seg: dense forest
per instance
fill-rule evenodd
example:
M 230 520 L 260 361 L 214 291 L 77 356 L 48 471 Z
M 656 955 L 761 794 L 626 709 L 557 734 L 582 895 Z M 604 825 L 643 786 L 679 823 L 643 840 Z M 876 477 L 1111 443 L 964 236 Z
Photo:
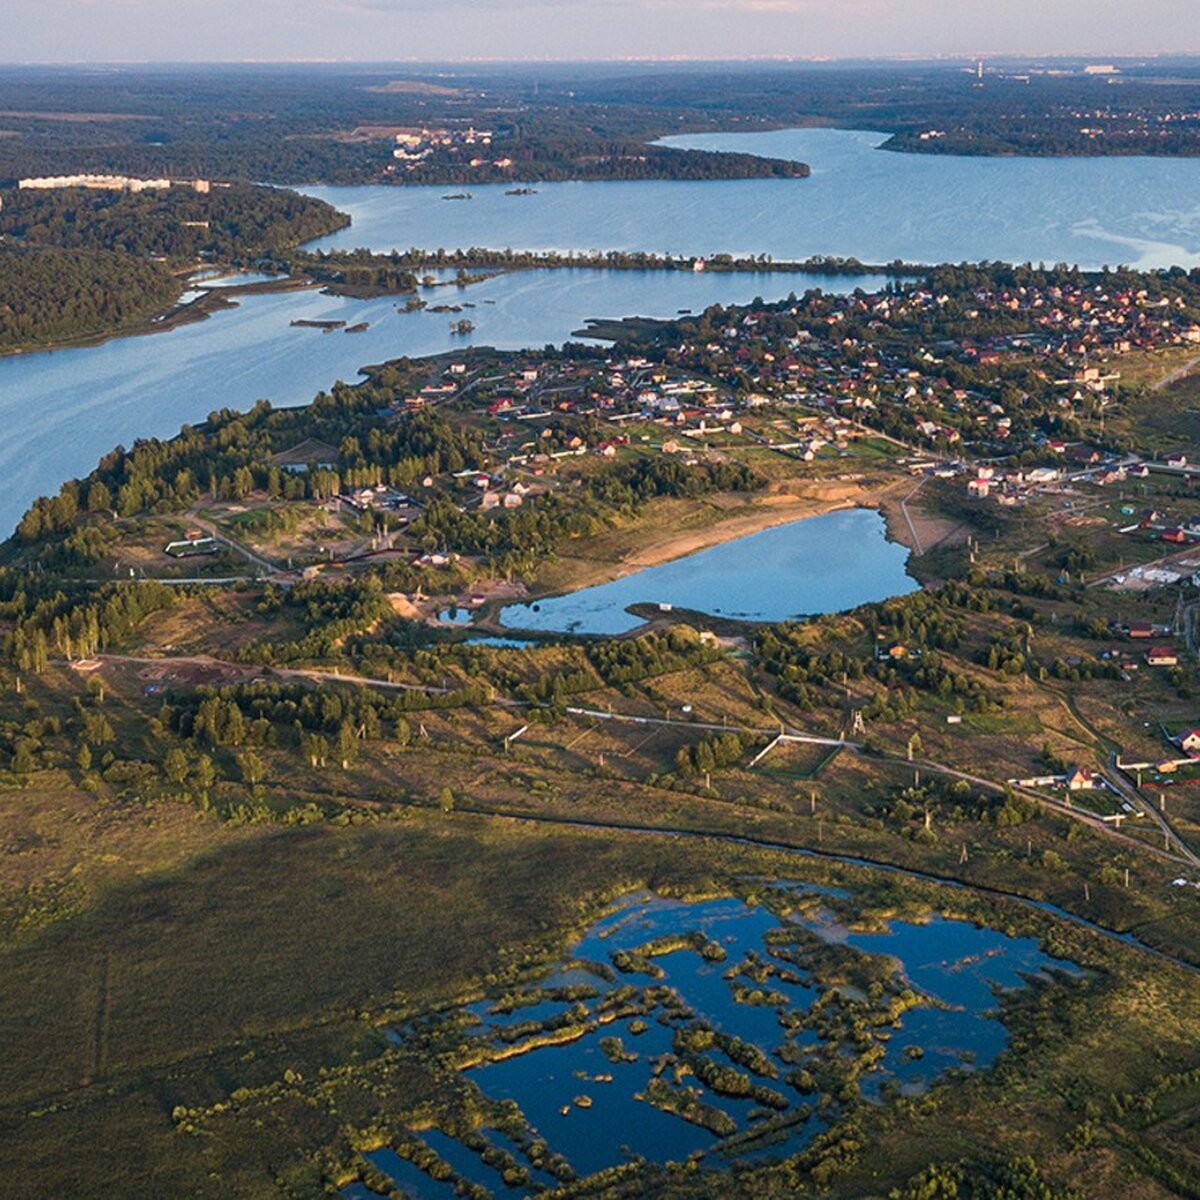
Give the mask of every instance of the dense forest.
M 142 321 L 171 304 L 179 295 L 180 281 L 162 264 L 121 253 L 91 249 L 24 248 L 0 246 L 0 352 L 108 332 Z
M 137 194 L 76 188 L 6 191 L 0 211 L 0 352 L 110 333 L 133 327 L 168 308 L 182 293 L 184 268 L 203 260 L 239 265 L 265 259 L 284 264 L 298 243 L 345 226 L 349 219 L 325 202 L 289 191 L 237 183 L 202 195 L 187 186 Z
M 590 137 L 548 136 L 531 138 L 517 137 L 499 143 L 505 157 L 513 165 L 501 167 L 489 162 L 478 165 L 444 154 L 436 155 L 404 174 L 404 183 L 484 183 L 515 179 L 534 182 L 573 180 L 637 180 L 658 179 L 699 181 L 756 178 L 806 178 L 811 172 L 807 164 L 752 155 L 677 149 L 630 141 L 600 141 Z
M 472 183 L 498 180 L 713 178 L 805 174 L 802 163 L 675 150 L 651 144 L 668 134 L 824 125 L 881 131 L 889 149 L 934 153 L 1089 155 L 1143 153 L 1192 156 L 1200 151 L 1200 76 L 1193 61 L 1124 62 L 1114 76 L 1089 75 L 1082 61 L 988 63 L 981 81 L 972 64 L 662 66 L 617 65 L 429 68 L 428 79 L 396 80 L 395 69 L 364 66 L 125 68 L 98 77 L 31 67 L 0 70 L 0 104 L 6 136 L 0 139 L 0 179 L 73 170 L 305 183 Z M 465 130 L 472 125 L 495 135 L 488 155 L 439 149 L 427 159 L 401 168 L 391 156 L 395 132 L 426 129 Z
M 290 191 L 237 184 L 202 194 L 184 186 L 135 194 L 72 188 L 43 191 L 14 191 L 5 195 L 0 217 L 0 233 L 24 243 L 75 249 L 98 249 L 191 262 L 203 258 L 232 263 L 273 251 L 278 253 L 350 224 L 348 218 L 323 201 Z
M 0 179 L 73 170 L 263 181 L 282 184 L 391 182 L 458 184 L 569 179 L 705 179 L 805 175 L 805 164 L 741 155 L 678 150 L 654 144 L 668 134 L 763 130 L 816 125 L 880 131 L 889 149 L 929 153 L 1073 155 L 1200 153 L 1200 75 L 1191 61 L 1124 64 L 1112 75 L 1087 74 L 1083 61 L 988 63 L 980 80 L 973 64 L 662 66 L 615 65 L 430 68 L 429 80 L 401 79 L 385 67 L 128 67 L 98 77 L 31 67 L 0 70 Z M 427 130 L 464 131 L 472 127 L 490 132 L 489 150 L 438 143 L 423 160 L 400 164 L 392 157 L 395 133 Z
M 8 136 L 0 139 L 0 180 L 66 170 L 251 180 L 279 183 L 471 183 L 510 179 L 699 179 L 805 175 L 804 164 L 748 156 L 678 151 L 649 144 L 666 133 L 719 128 L 721 124 L 700 111 L 644 111 L 635 103 L 574 103 L 569 80 L 556 80 L 543 102 L 540 79 L 501 72 L 462 78 L 458 87 L 390 90 L 391 73 L 353 68 L 226 68 L 135 68 L 99 78 L 32 70 L 0 71 L 0 109 Z M 464 130 L 471 125 L 493 133 L 492 152 L 476 163 L 472 152 L 442 147 L 408 171 L 392 158 L 394 132 L 423 129 Z M 511 160 L 512 167 L 496 168 L 501 159 Z

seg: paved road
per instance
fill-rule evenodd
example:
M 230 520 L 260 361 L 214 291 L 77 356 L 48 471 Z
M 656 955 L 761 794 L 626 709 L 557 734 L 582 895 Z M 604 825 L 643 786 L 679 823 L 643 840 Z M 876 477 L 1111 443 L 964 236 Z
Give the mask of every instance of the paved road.
M 1118 753 L 1114 752 L 1109 757 L 1109 770 L 1106 776 L 1109 782 L 1120 795 L 1138 811 L 1151 818 L 1163 834 L 1166 845 L 1175 845 L 1179 855 L 1193 867 L 1200 867 L 1200 855 L 1196 854 L 1174 829 L 1164 814 L 1134 786 L 1128 782 L 1127 778 L 1117 765 Z

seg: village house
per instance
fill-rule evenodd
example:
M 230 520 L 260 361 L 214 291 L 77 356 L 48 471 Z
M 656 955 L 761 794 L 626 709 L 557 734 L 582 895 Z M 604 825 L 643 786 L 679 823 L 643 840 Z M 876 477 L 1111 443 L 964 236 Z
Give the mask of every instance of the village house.
M 1156 667 L 1173 667 L 1178 665 L 1179 661 L 1178 654 L 1174 649 L 1164 646 L 1154 646 L 1146 653 L 1146 661 L 1148 665 Z
M 1180 734 L 1174 739 L 1179 748 L 1190 756 L 1200 756 L 1200 728 L 1193 728 Z
M 321 470 L 331 470 L 336 468 L 339 462 L 339 452 L 336 447 L 316 439 L 308 438 L 289 449 L 276 454 L 269 460 L 270 465 L 280 468 L 291 473 L 303 473 L 311 467 Z

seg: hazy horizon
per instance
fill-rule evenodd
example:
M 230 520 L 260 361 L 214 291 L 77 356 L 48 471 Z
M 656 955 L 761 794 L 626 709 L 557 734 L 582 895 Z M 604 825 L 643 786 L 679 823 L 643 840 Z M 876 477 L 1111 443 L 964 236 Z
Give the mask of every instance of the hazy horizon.
M 1178 57 L 1200 53 L 1200 33 L 1185 0 L 1143 0 L 1133 21 L 1124 0 L 1009 0 L 1001 12 L 992 0 L 962 0 L 948 12 L 943 0 L 557 0 L 299 0 L 9 0 L 1 62 L 7 65 L 152 63 L 359 62 L 381 63 L 827 60 L 968 58 L 978 54 L 1015 57 Z

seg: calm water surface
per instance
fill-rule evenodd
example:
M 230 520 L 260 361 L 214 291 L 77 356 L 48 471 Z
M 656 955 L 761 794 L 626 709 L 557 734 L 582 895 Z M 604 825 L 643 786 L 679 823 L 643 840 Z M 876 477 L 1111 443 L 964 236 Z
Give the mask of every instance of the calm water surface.
M 809 179 L 684 182 L 578 182 L 539 184 L 534 196 L 507 197 L 505 185 L 474 187 L 471 202 L 444 202 L 445 188 L 336 187 L 305 189 L 353 215 L 354 225 L 315 244 L 327 247 L 391 249 L 486 246 L 528 249 L 635 249 L 697 255 L 723 251 L 798 260 L 814 255 L 854 256 L 865 262 L 1060 261 L 1087 267 L 1121 263 L 1145 267 L 1200 265 L 1200 160 L 1122 157 L 1087 159 L 983 158 L 901 154 L 877 150 L 887 135 L 863 131 L 793 130 L 768 133 L 707 134 L 667 139 L 667 144 L 684 148 L 746 152 L 809 162 L 814 172 Z
M 6 484 L 0 495 L 0 537 L 5 537 L 34 498 L 55 490 L 64 479 L 86 475 L 118 442 L 127 446 L 140 437 L 168 437 L 222 407 L 245 410 L 264 397 L 279 406 L 305 403 L 336 380 L 356 380 L 360 366 L 405 355 L 421 356 L 475 344 L 517 349 L 562 343 L 590 317 L 632 315 L 671 317 L 682 307 L 699 311 L 711 303 L 746 303 L 756 296 L 820 286 L 828 291 L 882 286 L 881 277 L 865 278 L 757 275 L 565 270 L 527 272 L 497 277 L 467 289 L 441 288 L 422 293 L 431 304 L 475 304 L 462 314 L 400 313 L 394 297 L 366 301 L 326 296 L 315 291 L 241 295 L 237 308 L 218 312 L 209 319 L 153 335 L 116 339 L 98 346 L 0 357 L 0 418 L 7 434 L 0 444 L 0 469 Z M 290 327 L 295 319 L 370 322 L 367 332 L 354 334 Z M 448 325 L 461 314 L 477 325 L 471 338 L 452 335 Z
M 1004 1048 L 1008 1035 L 996 1015 L 998 990 L 1022 987 L 1026 978 L 1051 970 L 1076 971 L 1072 965 L 1046 956 L 1032 938 L 1013 938 L 960 921 L 935 918 L 924 924 L 892 923 L 881 933 L 849 934 L 823 907 L 783 918 L 734 898 L 694 903 L 641 896 L 631 898 L 588 930 L 548 986 L 591 982 L 601 995 L 582 1003 L 592 1008 L 612 986 L 575 963 L 609 963 L 616 952 L 634 950 L 657 938 L 698 931 L 727 949 L 725 962 L 710 962 L 691 950 L 676 950 L 653 959 L 665 974 L 660 981 L 641 975 L 619 975 L 615 986 L 669 986 L 680 996 L 693 1016 L 681 1018 L 661 1010 L 648 1014 L 644 1032 L 635 1033 L 628 1018 L 619 1019 L 571 1043 L 541 1048 L 469 1071 L 469 1075 L 490 1099 L 515 1101 L 532 1129 L 582 1177 L 640 1154 L 653 1161 L 680 1160 L 713 1147 L 716 1135 L 639 1100 L 658 1057 L 670 1053 L 676 1024 L 694 1019 L 759 1047 L 775 1064 L 778 1078 L 760 1080 L 785 1095 L 792 1113 L 807 1101 L 785 1080 L 790 1064 L 780 1051 L 790 1041 L 792 1062 L 824 1051 L 815 1029 L 789 1030 L 781 1020 L 785 1008 L 800 1014 L 811 1008 L 821 991 L 802 967 L 783 967 L 796 973 L 794 982 L 772 976 L 765 986 L 783 995 L 782 1008 L 748 1004 L 735 998 L 734 986 L 748 980 L 725 975 L 752 954 L 760 961 L 778 962 L 767 934 L 791 923 L 871 955 L 888 955 L 909 985 L 923 994 L 926 1002 L 906 1012 L 884 1042 L 885 1054 L 861 1083 L 866 1097 L 877 1100 L 888 1080 L 910 1093 L 923 1090 L 949 1069 L 988 1066 Z M 462 1176 L 498 1191 L 494 1174 L 472 1150 L 436 1129 L 417 1134 Z M 493 1012 L 490 1000 L 468 1006 L 484 1036 L 529 1019 L 539 1021 L 570 1008 L 567 1002 L 546 1000 L 506 1015 Z M 416 1197 L 444 1194 L 385 1151 L 369 1156 Z M 743 1131 L 763 1118 L 753 1102 L 703 1091 L 704 1102 L 724 1110 Z M 783 1142 L 762 1153 L 794 1154 L 824 1127 L 818 1116 L 791 1127 Z M 618 1036 L 637 1061 L 611 1063 L 598 1045 L 604 1036 Z M 592 1100 L 586 1109 L 574 1104 L 581 1094 Z M 726 1064 L 723 1052 L 713 1049 L 709 1056 Z M 520 1147 L 498 1136 L 519 1157 Z
M 674 145 L 755 152 L 810 161 L 810 180 L 543 184 L 533 196 L 509 197 L 503 186 L 476 188 L 471 202 L 446 203 L 443 188 L 309 188 L 352 214 L 354 225 L 317 245 L 374 248 L 501 246 L 537 249 L 639 249 L 694 254 L 724 251 L 798 259 L 814 254 L 856 256 L 865 261 L 1046 260 L 1081 264 L 1200 265 L 1200 159 L 994 159 L 904 155 L 878 151 L 883 134 L 795 129 L 776 133 L 709 135 L 671 140 Z M 103 346 L 0 358 L 0 415 L 7 431 L 0 453 L 6 486 L 0 499 L 0 529 L 9 530 L 34 498 L 87 471 L 113 446 L 146 436 L 165 436 L 223 406 L 245 408 L 261 397 L 278 404 L 301 404 L 338 378 L 353 379 L 363 363 L 443 351 L 471 341 L 512 349 L 562 342 L 590 316 L 668 316 L 715 302 L 742 303 L 815 286 L 836 289 L 880 286 L 879 278 L 564 271 L 515 274 L 459 292 L 435 293 L 435 301 L 476 303 L 465 312 L 479 327 L 472 339 L 452 338 L 447 317 L 428 313 L 399 316 L 393 300 L 359 301 L 303 293 L 244 297 L 237 309 L 168 333 L 113 341 Z M 359 336 L 288 328 L 293 319 L 369 321 L 369 331 Z
M 614 635 L 636 628 L 643 620 L 626 612 L 630 604 L 659 603 L 739 620 L 772 621 L 843 610 L 917 590 L 918 584 L 906 571 L 909 549 L 887 540 L 884 518 L 875 510 L 855 509 L 800 520 L 772 528 L 606 583 L 561 596 L 503 608 L 499 620 L 511 628 L 557 632 Z

